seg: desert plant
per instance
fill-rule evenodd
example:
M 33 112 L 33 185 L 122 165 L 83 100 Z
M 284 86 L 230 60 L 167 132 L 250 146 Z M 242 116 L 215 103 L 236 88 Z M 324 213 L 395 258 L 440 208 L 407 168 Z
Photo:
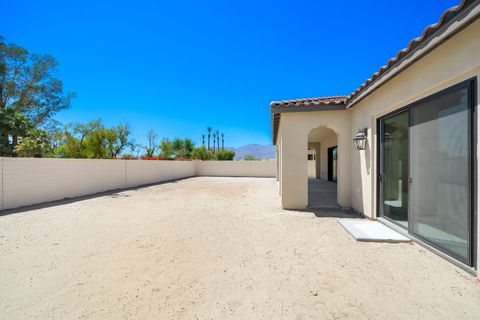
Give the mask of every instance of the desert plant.
M 243 159 L 244 160 L 250 161 L 257 160 L 258 160 L 255 156 L 251 155 L 245 155 Z
M 193 159 L 206 160 L 211 160 L 215 158 L 215 157 L 214 153 L 210 150 L 208 150 L 203 146 L 201 147 L 193 149 L 192 156 Z
M 232 150 L 227 150 L 223 149 L 225 150 L 218 150 L 215 155 L 217 161 L 218 160 L 233 160 L 235 155 L 235 152 Z

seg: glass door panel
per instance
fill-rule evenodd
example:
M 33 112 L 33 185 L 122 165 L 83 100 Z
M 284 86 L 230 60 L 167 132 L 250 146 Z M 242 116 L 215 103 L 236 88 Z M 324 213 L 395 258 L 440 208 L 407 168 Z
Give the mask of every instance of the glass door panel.
M 470 263 L 470 220 L 471 216 L 470 199 L 470 119 L 469 96 L 468 87 L 460 88 L 430 99 L 411 108 L 410 149 L 410 176 L 412 180 L 410 187 L 410 232 L 420 237 L 440 249 L 449 253 L 465 263 Z
M 409 140 L 409 123 L 408 110 L 383 119 L 380 123 L 380 155 L 381 159 L 380 164 L 380 174 L 379 178 L 380 184 L 380 214 L 405 228 L 408 228 L 408 162 Z

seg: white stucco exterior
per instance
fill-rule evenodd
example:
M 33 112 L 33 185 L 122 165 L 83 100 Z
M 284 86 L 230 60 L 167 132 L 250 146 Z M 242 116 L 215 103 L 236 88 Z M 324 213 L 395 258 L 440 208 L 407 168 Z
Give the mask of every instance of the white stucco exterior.
M 412 60 L 410 65 L 369 92 L 354 98 L 353 105 L 346 104 L 347 108 L 342 110 L 311 111 L 303 110 L 298 112 L 290 111 L 281 113 L 276 142 L 278 149 L 278 175 L 283 207 L 290 209 L 302 209 L 307 207 L 307 153 L 308 135 L 311 130 L 320 127 L 331 128 L 336 134 L 338 149 L 338 187 L 337 191 L 338 203 L 341 207 L 354 209 L 371 219 L 376 219 L 377 183 L 377 120 L 383 116 L 442 90 L 469 79 L 476 78 L 476 107 L 478 111 L 478 92 L 480 92 L 480 34 L 479 5 L 473 11 L 477 16 L 459 29 L 460 22 L 454 22 L 445 33 L 456 28 L 456 33 L 417 60 Z M 368 141 L 366 150 L 360 151 L 355 150 L 352 139 L 360 128 L 368 128 Z M 326 180 L 326 161 L 320 158 L 320 177 Z M 321 155 L 325 154 L 325 148 L 332 145 L 331 141 L 325 140 L 320 142 Z M 476 129 L 476 155 L 475 162 L 479 168 L 478 151 L 479 131 Z M 480 225 L 477 218 L 477 238 L 480 238 Z M 476 188 L 477 213 L 480 199 Z M 478 123 L 478 112 L 474 114 Z

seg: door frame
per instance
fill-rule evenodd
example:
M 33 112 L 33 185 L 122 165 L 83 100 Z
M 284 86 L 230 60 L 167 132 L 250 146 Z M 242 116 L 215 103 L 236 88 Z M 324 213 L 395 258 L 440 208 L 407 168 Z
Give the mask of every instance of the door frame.
M 466 264 L 451 253 L 421 237 L 411 232 L 410 223 L 408 223 L 408 228 L 404 230 L 415 239 L 418 240 L 448 256 L 454 259 L 461 264 L 477 270 L 477 258 L 478 254 L 477 249 L 478 216 L 477 199 L 478 181 L 477 172 L 477 150 L 476 146 L 477 142 L 477 120 L 478 114 L 477 105 L 478 101 L 477 92 L 477 77 L 472 77 L 443 89 L 395 110 L 376 118 L 376 127 L 377 131 L 376 144 L 377 149 L 376 156 L 376 177 L 375 181 L 376 185 L 376 217 L 385 219 L 390 222 L 397 224 L 387 217 L 380 215 L 381 197 L 381 172 L 382 150 L 381 135 L 382 131 L 381 124 L 382 120 L 402 112 L 407 111 L 409 115 L 409 128 L 411 121 L 411 109 L 429 100 L 434 99 L 463 87 L 468 88 L 470 94 L 468 99 L 469 109 L 469 121 L 468 125 L 469 137 L 469 155 L 470 163 L 469 167 L 470 181 L 469 190 L 470 194 L 469 209 L 470 213 L 468 218 L 469 238 L 469 262 Z M 410 152 L 408 152 L 408 164 L 410 168 Z M 409 150 L 410 148 L 410 134 L 409 136 Z M 407 212 L 410 218 L 411 213 Z

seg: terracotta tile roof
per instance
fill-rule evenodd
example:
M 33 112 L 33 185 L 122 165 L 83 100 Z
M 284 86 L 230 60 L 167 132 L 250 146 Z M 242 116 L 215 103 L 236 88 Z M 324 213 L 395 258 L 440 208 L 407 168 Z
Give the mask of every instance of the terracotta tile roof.
M 438 22 L 426 27 L 420 36 L 410 41 L 407 47 L 401 50 L 383 66 L 353 92 L 347 96 L 331 96 L 306 99 L 295 99 L 291 100 L 275 101 L 270 104 L 271 110 L 280 107 L 311 106 L 317 106 L 337 104 L 343 104 L 348 105 L 352 100 L 363 92 L 372 85 L 391 69 L 416 51 L 419 47 L 433 38 L 433 36 L 455 18 L 459 13 L 464 11 L 472 4 L 478 5 L 480 2 L 479 0 L 462 0 L 460 4 L 446 10 L 441 16 Z
M 420 36 L 410 41 L 407 47 L 401 50 L 383 66 L 353 92 L 347 96 L 330 96 L 306 99 L 295 99 L 291 100 L 275 101 L 270 104 L 270 108 L 272 112 L 273 143 L 275 144 L 280 116 L 280 112 L 291 111 L 311 111 L 320 109 L 324 106 L 326 110 L 330 110 L 335 106 L 347 108 L 352 106 L 360 99 L 355 99 L 382 78 L 386 74 L 395 67 L 400 65 L 401 62 L 410 57 L 418 50 L 426 45 L 434 38 L 439 35 L 454 22 L 461 19 L 477 6 L 480 5 L 480 0 L 462 0 L 460 4 L 447 10 L 442 14 L 437 22 L 425 28 Z
M 344 104 L 347 100 L 347 96 L 323 96 L 325 97 L 307 98 L 295 99 L 291 100 L 287 100 L 275 101 L 270 104 L 271 107 L 292 106 L 310 106 L 317 105 L 315 106 L 326 105 L 335 105 Z
M 422 44 L 430 40 L 435 33 L 454 18 L 465 8 L 476 2 L 478 5 L 478 0 L 462 0 L 460 4 L 446 10 L 441 16 L 437 22 L 425 28 L 420 36 L 411 40 L 407 47 L 397 52 L 396 56 L 388 60 L 386 64 L 381 67 L 368 79 L 358 88 L 348 96 L 348 101 L 349 101 L 360 94 L 384 74 L 400 62 L 405 57 L 416 50 Z

